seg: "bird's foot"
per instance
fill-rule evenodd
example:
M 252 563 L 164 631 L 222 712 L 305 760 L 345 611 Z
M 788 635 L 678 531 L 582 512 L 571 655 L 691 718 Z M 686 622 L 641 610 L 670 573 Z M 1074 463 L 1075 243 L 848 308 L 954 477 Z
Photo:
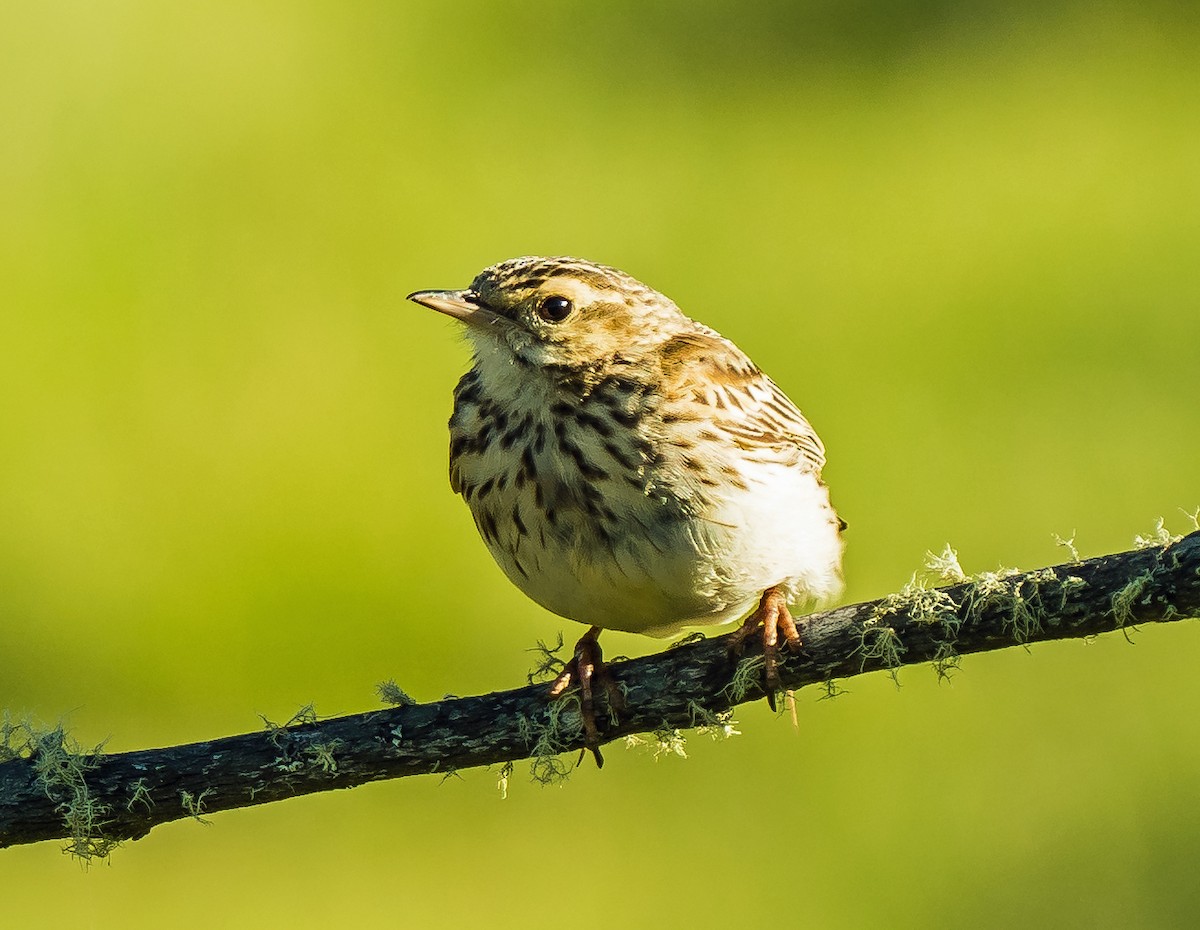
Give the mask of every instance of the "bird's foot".
M 593 754 L 598 768 L 603 766 L 596 716 L 594 696 L 599 690 L 603 690 L 611 713 L 616 714 L 626 706 L 623 692 L 603 661 L 602 652 L 598 642 L 600 628 L 593 626 L 576 644 L 573 656 L 552 684 L 549 693 L 552 698 L 560 696 L 574 684 L 578 684 L 580 695 L 580 709 L 585 741 L 585 749 Z
M 740 656 L 745 647 L 746 640 L 756 633 L 761 632 L 764 658 L 764 686 L 767 701 L 772 711 L 776 710 L 776 693 L 782 689 L 782 683 L 778 672 L 779 660 L 779 637 L 781 632 L 790 652 L 798 652 L 802 645 L 796 622 L 790 613 L 785 597 L 779 586 L 775 586 L 765 591 L 757 608 L 731 636 L 728 651 L 732 660 Z

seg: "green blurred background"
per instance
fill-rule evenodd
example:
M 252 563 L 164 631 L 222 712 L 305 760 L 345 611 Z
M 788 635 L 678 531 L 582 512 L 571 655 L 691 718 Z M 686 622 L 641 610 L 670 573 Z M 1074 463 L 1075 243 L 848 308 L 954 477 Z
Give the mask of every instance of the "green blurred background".
M 120 751 L 245 732 L 313 701 L 322 715 L 373 708 L 375 682 L 391 677 L 420 701 L 522 684 L 535 639 L 579 632 L 526 600 L 500 576 L 447 483 L 445 417 L 468 354 L 452 323 L 402 300 L 414 288 L 465 285 L 482 266 L 521 253 L 577 254 L 626 268 L 738 342 L 801 404 L 827 441 L 834 498 L 849 523 L 848 599 L 874 598 L 901 586 L 930 550 L 952 541 L 968 571 L 1060 561 L 1052 534 L 1076 536 L 1084 556 L 1125 548 L 1161 514 L 1179 532 L 1200 500 L 1200 16 L 1186 3 L 632 3 L 5 3 L 0 27 L 0 705 L 51 721 L 63 714 L 81 742 Z M 83 872 L 50 843 L 0 852 L 5 923 L 91 927 L 591 925 L 637 926 L 1179 926 L 1199 919 L 1200 778 L 1200 630 L 1189 624 L 969 658 L 949 686 L 924 668 L 854 680 L 836 702 L 799 694 L 799 734 L 760 705 L 739 711 L 741 736 L 719 745 L 694 736 L 687 761 L 612 748 L 603 774 L 584 766 L 561 789 L 532 786 L 522 766 L 502 801 L 491 772 L 411 779 L 168 825 Z M 609 652 L 643 654 L 661 643 L 610 633 Z

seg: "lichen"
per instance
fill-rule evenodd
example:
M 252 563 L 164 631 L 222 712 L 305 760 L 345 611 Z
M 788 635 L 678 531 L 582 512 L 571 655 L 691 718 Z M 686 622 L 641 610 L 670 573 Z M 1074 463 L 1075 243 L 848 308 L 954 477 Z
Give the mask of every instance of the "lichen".
M 181 805 L 187 814 L 201 824 L 208 826 L 211 822 L 203 817 L 205 799 L 214 792 L 214 788 L 205 788 L 197 795 L 185 789 L 180 791 Z
M 907 650 L 894 628 L 883 624 L 873 618 L 864 622 L 860 635 L 860 642 L 856 652 L 861 655 L 860 672 L 865 670 L 869 660 L 879 660 L 888 672 L 895 684 L 899 686 L 897 670 L 902 663 L 902 655 Z
M 914 623 L 944 625 L 951 634 L 956 633 L 961 622 L 958 612 L 960 605 L 945 590 L 929 587 L 926 580 L 915 574 L 900 592 L 890 594 L 874 608 L 870 623 L 879 623 L 892 616 L 904 614 Z
M 1023 588 L 1025 580 L 1016 569 L 1002 567 L 994 572 L 984 572 L 979 575 L 968 592 L 965 600 L 967 616 L 974 622 L 979 621 L 986 610 L 1000 611 L 1002 628 L 1006 629 L 1017 643 L 1025 644 L 1037 633 L 1041 631 L 1039 612 L 1030 602 Z
M 39 785 L 62 818 L 70 839 L 63 851 L 87 865 L 96 858 L 106 859 L 120 842 L 103 834 L 110 808 L 93 797 L 87 782 L 87 774 L 99 765 L 103 757 L 103 743 L 86 752 L 67 734 L 61 721 L 53 728 L 41 727 L 27 717 L 15 723 L 7 710 L 0 714 L 0 761 L 22 758 L 31 761 Z
M 968 579 L 959 562 L 958 552 L 947 543 L 941 553 L 936 555 L 930 551 L 926 551 L 925 570 L 943 582 L 949 584 L 961 583 Z
M 647 737 L 643 735 L 636 734 L 625 737 L 624 744 L 627 749 L 650 749 L 656 762 L 664 756 L 675 756 L 686 759 L 686 739 L 680 730 L 664 723 Z
M 377 684 L 376 691 L 381 702 L 398 707 L 416 705 L 416 701 L 398 686 L 394 679 L 388 679 Z
M 560 785 L 566 782 L 569 777 L 571 768 L 559 755 L 551 752 L 537 752 L 531 762 L 530 769 L 531 780 L 544 787 L 552 785 Z
M 697 734 L 709 736 L 713 741 L 724 741 L 741 734 L 741 731 L 737 729 L 738 722 L 734 717 L 733 709 L 715 714 L 714 722 L 702 724 L 697 727 Z
M 731 705 L 741 703 L 752 689 L 761 685 L 763 678 L 762 673 L 765 667 L 765 659 L 763 655 L 757 654 L 748 656 L 740 660 L 735 667 L 731 682 L 723 689 L 722 693 L 728 700 Z
M 554 646 L 549 646 L 542 640 L 537 640 L 536 645 L 527 651 L 535 655 L 535 665 L 527 674 L 528 683 L 533 684 L 556 679 L 565 669 L 567 664 L 558 654 L 564 647 L 564 641 L 561 631 L 556 636 L 556 642 Z
M 843 688 L 834 678 L 828 678 L 820 685 L 824 692 L 818 700 L 831 700 L 851 692 L 847 689 Z
M 893 680 L 898 684 L 897 666 L 901 664 L 900 654 L 905 650 L 894 628 L 885 621 L 894 616 L 905 616 L 910 622 L 942 629 L 932 664 L 939 680 L 948 678 L 950 669 L 957 666 L 958 660 L 954 645 L 963 620 L 960 603 L 944 589 L 934 584 L 960 584 L 968 580 L 959 560 L 957 551 L 948 542 L 940 554 L 928 550 L 922 570 L 914 574 L 901 590 L 888 596 L 873 610 L 871 619 L 863 626 L 861 647 L 864 664 L 868 658 L 882 658 L 888 667 Z
M 1070 555 L 1072 564 L 1080 562 L 1078 550 L 1075 544 L 1076 535 L 1076 531 L 1073 530 L 1071 536 L 1065 539 L 1057 534 L 1053 534 L 1056 546 L 1067 549 Z
M 285 722 L 280 724 L 273 721 L 263 714 L 258 715 L 263 722 L 268 737 L 276 747 L 280 747 L 282 741 L 288 735 L 287 730 L 291 727 L 316 723 L 319 719 L 313 703 L 305 704 Z
M 144 777 L 138 779 L 134 784 L 130 786 L 130 797 L 126 804 L 126 810 L 132 811 L 135 803 L 140 803 L 146 808 L 147 812 L 151 811 L 154 805 L 152 798 L 146 784 L 146 780 Z
M 1065 604 L 1065 598 L 1061 598 L 1061 587 L 1062 581 L 1053 567 L 1045 567 L 1040 569 L 1027 573 L 1021 584 L 1024 595 L 1034 611 L 1039 614 L 1039 623 L 1048 616 L 1050 612 L 1045 602 L 1046 588 L 1050 586 L 1059 586 L 1060 592 L 1060 602 L 1055 609 L 1061 609 Z
M 1147 588 L 1153 579 L 1154 574 L 1152 570 L 1148 570 L 1132 578 L 1131 580 L 1112 596 L 1112 613 L 1118 629 L 1125 629 L 1135 623 L 1133 608 L 1138 603 L 1147 603 L 1145 597 Z
M 532 781 L 543 786 L 562 784 L 569 776 L 571 768 L 561 757 L 568 749 L 571 743 L 582 735 L 582 717 L 580 713 L 580 701 L 576 692 L 570 692 L 549 701 L 544 724 L 522 715 L 518 720 L 518 731 L 531 755 L 530 772 Z
M 325 774 L 331 774 L 337 772 L 337 764 L 334 754 L 342 745 L 342 741 L 335 739 L 325 742 L 311 743 L 305 747 L 304 751 L 311 759 Z
M 932 662 L 933 668 L 939 682 L 952 680 L 952 672 L 959 670 L 961 657 L 956 651 L 952 643 L 948 641 L 938 642 Z
M 735 728 L 738 722 L 734 718 L 733 708 L 722 711 L 713 711 L 705 707 L 694 700 L 689 700 L 687 706 L 692 728 L 696 729 L 698 734 L 708 736 L 715 741 L 723 741 L 737 735 L 741 735 L 741 731 Z
M 1160 547 L 1165 548 L 1179 542 L 1184 537 L 1171 534 L 1165 527 L 1165 521 L 1163 517 L 1158 517 L 1154 528 L 1148 536 L 1138 535 L 1134 536 L 1134 544 L 1136 548 L 1143 549 Z

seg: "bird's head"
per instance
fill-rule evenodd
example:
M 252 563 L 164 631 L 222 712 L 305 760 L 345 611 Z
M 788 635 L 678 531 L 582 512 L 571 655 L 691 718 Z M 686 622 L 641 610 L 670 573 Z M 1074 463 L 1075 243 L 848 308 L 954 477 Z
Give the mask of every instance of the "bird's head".
M 508 352 L 528 366 L 572 370 L 593 368 L 619 356 L 634 358 L 655 348 L 691 324 L 671 300 L 617 269 L 574 258 L 521 257 L 504 261 L 483 270 L 466 290 L 418 291 L 407 298 L 464 322 L 477 353 Z

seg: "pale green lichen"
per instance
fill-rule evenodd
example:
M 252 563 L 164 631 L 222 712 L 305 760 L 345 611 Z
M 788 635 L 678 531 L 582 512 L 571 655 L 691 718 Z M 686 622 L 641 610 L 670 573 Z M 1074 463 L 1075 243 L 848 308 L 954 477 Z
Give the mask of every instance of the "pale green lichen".
M 274 722 L 264 715 L 258 714 L 263 723 L 268 737 L 275 746 L 279 747 L 282 741 L 287 735 L 287 730 L 291 727 L 316 723 L 319 719 L 314 704 L 310 703 L 303 706 L 285 722 L 281 724 Z
M 400 707 L 415 705 L 416 701 L 398 686 L 394 679 L 388 679 L 376 685 L 377 694 L 382 703 Z
M 943 641 L 938 644 L 931 664 L 936 674 L 938 681 L 951 681 L 952 673 L 960 668 L 961 657 L 955 650 L 953 644 L 947 641 Z
M 652 733 L 655 741 L 654 756 L 656 762 L 660 757 L 673 755 L 686 760 L 687 756 L 685 749 L 686 740 L 681 730 L 664 724 Z
M 1067 549 L 1070 555 L 1072 564 L 1080 561 L 1078 550 L 1075 544 L 1076 535 L 1076 531 L 1072 531 L 1071 537 L 1065 539 L 1057 534 L 1053 534 L 1056 546 Z
M 208 826 L 211 822 L 203 817 L 205 799 L 214 792 L 214 788 L 206 788 L 197 795 L 187 790 L 180 790 L 181 805 L 185 812 L 199 823 Z
M 108 807 L 92 797 L 86 782 L 87 772 L 98 765 L 103 755 L 101 745 L 87 753 L 65 734 L 60 723 L 55 729 L 41 735 L 34 743 L 32 759 L 40 782 L 51 800 L 61 800 L 57 808 L 72 836 L 65 850 L 69 854 L 87 862 L 94 858 L 106 858 L 119 843 L 102 835 Z
M 864 663 L 869 658 L 882 658 L 888 666 L 893 680 L 899 683 L 896 668 L 901 663 L 900 656 L 903 648 L 893 627 L 886 622 L 890 617 L 904 615 L 913 623 L 940 627 L 945 633 L 938 643 L 932 664 L 940 680 L 949 677 L 949 672 L 958 662 L 954 645 L 962 620 L 960 603 L 944 589 L 931 586 L 937 583 L 960 584 L 968 579 L 960 564 L 957 551 L 947 543 L 941 553 L 927 552 L 922 572 L 914 574 L 899 592 L 890 595 L 877 605 L 863 631 L 863 649 Z
M 1086 586 L 1087 582 L 1082 577 L 1075 575 L 1060 576 L 1053 568 L 1048 567 L 1031 573 L 1026 577 L 1026 584 L 1034 586 L 1029 598 L 1047 619 L 1065 611 L 1073 591 Z M 1058 601 L 1052 606 L 1048 606 L 1045 601 L 1048 589 L 1053 589 L 1057 585 Z
M 146 780 L 144 777 L 139 779 L 130 787 L 131 795 L 126 805 L 126 810 L 132 811 L 135 803 L 141 803 L 149 813 L 152 809 L 154 804 L 146 784 Z
M 554 734 L 556 740 L 570 741 L 580 736 L 583 730 L 581 704 L 577 693 L 570 692 L 550 701 L 547 707 L 547 724 L 545 728 L 546 733 Z
M 1200 506 L 1191 511 L 1187 511 L 1180 508 L 1181 511 L 1190 522 L 1192 526 L 1193 531 L 1200 531 Z
M 741 703 L 752 689 L 761 685 L 765 663 L 765 658 L 760 654 L 749 656 L 739 661 L 735 667 L 731 682 L 723 689 L 722 693 L 732 705 Z
M 1083 587 L 1088 583 L 1082 577 L 1074 575 L 1069 575 L 1062 579 L 1062 584 L 1064 599 L 1069 596 L 1070 590 Z
M 880 660 L 896 685 L 899 686 L 897 670 L 902 663 L 902 655 L 907 649 L 893 627 L 882 624 L 878 620 L 872 619 L 864 623 L 860 635 L 860 643 L 856 651 L 862 656 L 860 671 L 865 670 L 867 663 L 872 660 Z
M 1112 612 L 1118 628 L 1123 629 L 1135 623 L 1133 608 L 1138 603 L 1148 603 L 1146 592 L 1155 574 L 1152 570 L 1147 570 L 1133 578 L 1112 597 Z
M 299 708 L 295 714 L 284 724 L 284 727 L 289 727 L 317 723 L 319 718 L 313 703 L 308 703 Z
M 924 565 L 900 591 L 887 596 L 874 607 L 870 619 L 863 625 L 859 650 L 865 664 L 868 659 L 880 659 L 891 671 L 894 681 L 904 648 L 891 617 L 944 630 L 935 636 L 932 666 L 939 680 L 948 680 L 961 661 L 954 645 L 963 622 L 978 623 L 986 611 L 999 613 L 1000 622 L 1016 642 L 1024 645 L 1043 631 L 1066 606 L 1071 591 L 1085 584 L 1082 578 L 1072 575 L 1063 578 L 1051 567 L 1023 575 L 1015 569 L 1003 567 L 968 578 L 961 566 L 957 551 L 948 543 L 940 553 L 927 552 Z M 938 583 L 960 584 L 971 582 L 958 599 Z M 1066 540 L 1056 536 L 1057 542 L 1069 550 L 1073 561 L 1079 561 L 1073 537 Z M 1052 609 L 1045 600 L 1051 590 L 1058 594 Z
M 1017 569 L 1001 567 L 993 572 L 981 572 L 975 578 L 972 589 L 968 593 L 968 613 L 977 618 L 983 604 L 992 599 L 1003 599 L 1009 595 L 1012 578 L 1020 574 Z
M 958 552 L 947 543 L 941 553 L 936 555 L 931 551 L 926 551 L 925 570 L 943 583 L 954 584 L 966 581 L 968 577 L 962 568 L 958 558 Z
M 687 707 L 691 722 L 691 726 L 701 735 L 706 735 L 715 741 L 722 741 L 742 733 L 735 728 L 738 722 L 734 718 L 734 711 L 731 709 L 715 712 L 703 706 L 694 700 L 689 700 Z
M 979 621 L 986 610 L 999 612 L 1002 626 L 1017 643 L 1024 645 L 1043 632 L 1047 624 L 1053 625 L 1066 606 L 1072 591 L 1087 584 L 1080 576 L 1070 575 L 1061 578 L 1053 567 L 1047 567 L 1023 575 L 1013 568 L 1001 568 L 994 572 L 980 573 L 965 599 L 967 617 L 973 622 Z M 1057 602 L 1048 604 L 1045 599 L 1051 590 L 1057 594 Z
M 961 622 L 958 612 L 960 606 L 945 590 L 928 587 L 926 581 L 915 574 L 900 591 L 889 595 L 874 608 L 869 623 L 880 623 L 893 615 L 906 614 L 912 622 L 924 624 L 942 624 L 952 633 L 956 633 Z
M 709 736 L 713 741 L 724 741 L 741 734 L 741 731 L 737 729 L 738 722 L 735 718 L 732 710 L 716 713 L 714 722 L 702 724 L 697 727 L 697 734 Z
M 995 610 L 1000 612 L 1002 626 L 1010 632 L 1016 642 L 1024 644 L 1041 629 L 1039 616 L 1030 606 L 1022 589 L 1024 580 L 1016 569 L 1002 567 L 996 571 L 980 573 L 968 592 L 965 600 L 967 616 L 974 622 L 980 621 L 984 610 Z
M 675 756 L 686 759 L 687 755 L 685 748 L 686 740 L 681 731 L 664 723 L 648 736 L 636 734 L 625 737 L 624 744 L 627 749 L 647 749 L 652 752 L 655 762 L 664 756 Z
M 315 764 L 319 766 L 324 773 L 328 774 L 337 773 L 337 764 L 334 754 L 342 745 L 342 741 L 334 739 L 327 742 L 312 743 L 305 747 L 304 751 Z
M 551 701 L 547 707 L 546 722 L 542 724 L 522 715 L 518 720 L 518 732 L 531 754 L 530 772 L 532 781 L 543 786 L 564 783 L 569 776 L 571 768 L 560 756 L 568 750 L 570 743 L 582 736 L 582 717 L 580 713 L 580 702 L 576 693 L 570 692 Z
M 1134 536 L 1134 544 L 1136 548 L 1141 549 L 1160 547 L 1164 548 L 1173 545 L 1181 540 L 1182 536 L 1171 534 L 1165 527 L 1165 521 L 1163 517 L 1159 517 L 1152 532 L 1146 536 L 1138 535 Z
M 15 723 L 7 710 L 0 714 L 0 762 L 18 758 L 30 760 L 39 786 L 56 806 L 55 810 L 62 818 L 70 838 L 64 851 L 86 864 L 97 858 L 107 858 L 120 843 L 104 835 L 103 831 L 110 809 L 93 797 L 87 783 L 87 773 L 98 766 L 103 757 L 103 743 L 88 752 L 67 735 L 61 722 L 51 729 L 35 725 L 29 717 Z
M 1030 629 L 1030 635 L 1042 629 L 1043 621 L 1049 621 L 1053 613 L 1061 610 L 1066 604 L 1065 592 L 1061 584 L 1061 580 L 1053 567 L 1046 567 L 1027 574 L 1020 587 L 1028 609 L 1034 616 L 1034 628 Z M 1052 613 L 1045 601 L 1047 588 L 1056 588 L 1060 594 L 1059 601 Z

